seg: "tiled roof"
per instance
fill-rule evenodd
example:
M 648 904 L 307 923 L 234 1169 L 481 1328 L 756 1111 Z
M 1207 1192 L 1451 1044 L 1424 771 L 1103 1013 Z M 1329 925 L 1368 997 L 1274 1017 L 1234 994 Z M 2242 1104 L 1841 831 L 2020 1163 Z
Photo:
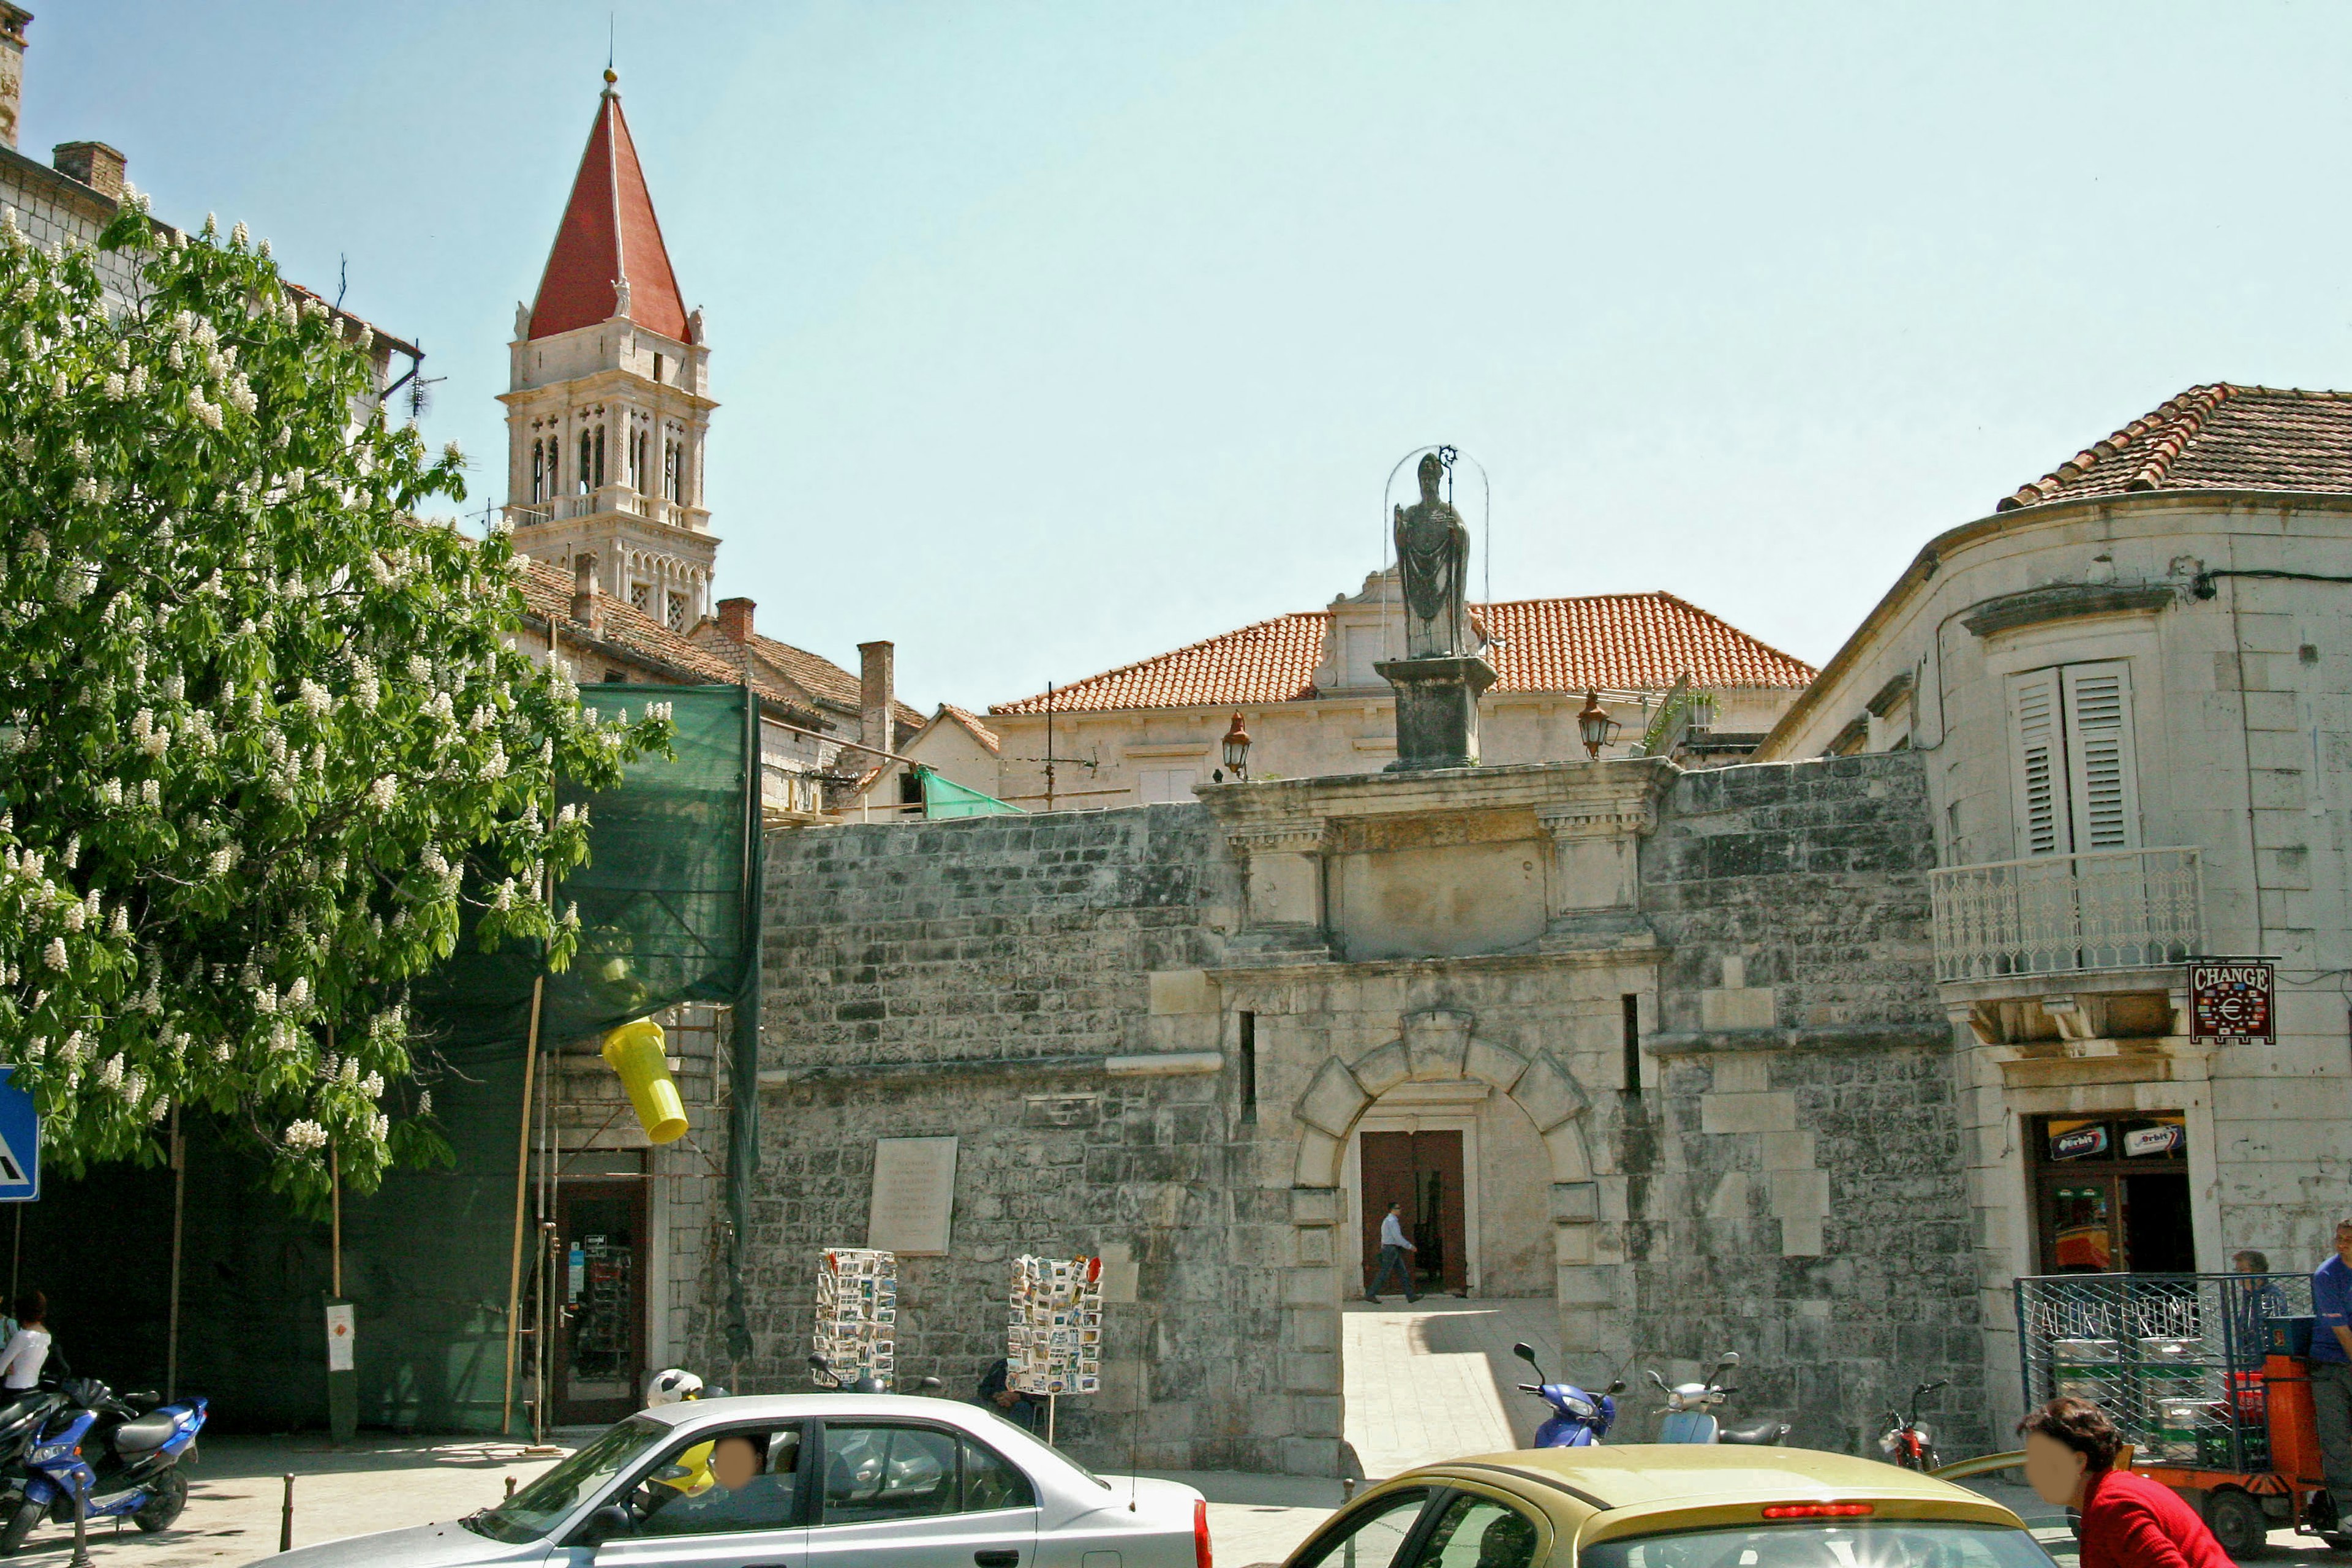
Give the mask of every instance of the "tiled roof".
M 593 636 L 586 625 L 569 615 L 575 580 L 570 571 L 533 559 L 527 567 L 521 586 L 530 613 L 558 626 L 568 648 L 583 649 L 610 663 L 625 665 L 634 658 L 675 679 L 699 683 L 736 685 L 743 682 L 743 673 L 723 658 L 692 643 L 625 601 L 607 596 L 603 604 L 603 632 Z M 756 681 L 753 689 L 764 700 L 800 716 L 795 721 L 813 728 L 821 727 L 818 718 L 790 694 Z M 584 682 L 602 679 L 603 669 L 581 667 L 577 674 Z
M 754 651 L 814 698 L 851 713 L 859 712 L 862 702 L 861 677 L 817 654 L 754 632 L 750 640 Z M 903 701 L 894 701 L 893 715 L 896 723 L 918 730 L 927 721 L 923 713 Z
M 1473 607 L 1482 626 L 1501 642 L 1486 653 L 1498 676 L 1495 690 L 1580 692 L 1591 688 L 1630 690 L 1665 689 L 1685 672 L 1705 688 L 1801 688 L 1812 679 L 1813 669 L 1671 594 L 1658 592 L 1505 602 Z M 1054 712 L 1206 706 L 1247 706 L 1310 699 L 1329 625 L 1328 611 L 1287 614 L 1060 688 L 1052 694 Z M 1043 693 L 990 708 L 992 714 L 1043 713 L 1047 700 Z
M 2352 393 L 2273 388 L 2221 383 L 2192 387 L 1996 503 L 2000 511 L 2053 501 L 2150 490 L 2202 489 L 2352 492 Z
M 608 321 L 616 314 L 616 279 L 627 279 L 631 291 L 628 319 L 650 331 L 681 342 L 688 341 L 687 315 L 616 90 L 608 87 L 601 96 L 595 119 L 531 311 L 528 337 L 536 340 Z
M 968 710 L 951 704 L 941 704 L 941 711 L 967 731 L 992 753 L 1001 753 L 1002 738 L 977 716 Z

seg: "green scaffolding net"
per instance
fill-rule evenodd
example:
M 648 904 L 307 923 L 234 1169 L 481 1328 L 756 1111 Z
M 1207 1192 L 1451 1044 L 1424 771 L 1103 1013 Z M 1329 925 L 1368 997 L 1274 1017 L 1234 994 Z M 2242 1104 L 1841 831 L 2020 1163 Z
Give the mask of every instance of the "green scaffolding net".
M 525 1055 L 541 953 L 524 945 L 484 954 L 469 939 L 412 997 L 439 1119 L 456 1153 L 455 1168 L 393 1171 L 377 1194 L 343 1203 L 344 1289 L 357 1309 L 356 1357 L 362 1423 L 425 1431 L 495 1431 L 501 1422 L 506 1315 Z M 656 700 L 673 705 L 676 755 L 635 762 L 616 788 L 580 797 L 589 808 L 592 858 L 557 890 L 580 907 L 583 951 L 568 971 L 545 977 L 540 1044 L 552 1048 L 688 1001 L 731 1005 L 740 1020 L 757 1019 L 760 856 L 756 708 L 743 687 L 661 688 L 623 684 L 583 688 L 583 702 L 609 712 Z M 210 1395 L 221 1428 L 275 1431 L 323 1424 L 327 1405 L 321 1300 L 330 1281 L 329 1226 L 291 1215 L 284 1199 L 263 1189 L 261 1167 L 215 1128 L 188 1126 L 177 1388 Z M 170 1171 L 112 1165 L 51 1186 L 39 1203 L 22 1206 L 10 1264 L 13 1283 L 49 1293 L 58 1346 L 75 1369 L 127 1387 L 165 1381 L 174 1178 Z M 727 1197 L 741 1237 L 757 1147 L 757 1029 L 732 1030 Z M 747 1351 L 740 1258 L 729 1258 L 728 1338 Z

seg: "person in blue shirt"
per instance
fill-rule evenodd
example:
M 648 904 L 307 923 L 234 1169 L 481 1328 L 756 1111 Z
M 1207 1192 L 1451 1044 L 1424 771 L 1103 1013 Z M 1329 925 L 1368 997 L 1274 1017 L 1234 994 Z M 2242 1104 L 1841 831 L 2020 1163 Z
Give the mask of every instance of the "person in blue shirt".
M 2336 1253 L 2315 1269 L 2311 1282 L 2315 1320 L 2310 1353 L 2310 1376 L 2325 1476 L 2339 1521 L 2352 1521 L 2352 1218 L 2338 1222 L 2334 1236 Z

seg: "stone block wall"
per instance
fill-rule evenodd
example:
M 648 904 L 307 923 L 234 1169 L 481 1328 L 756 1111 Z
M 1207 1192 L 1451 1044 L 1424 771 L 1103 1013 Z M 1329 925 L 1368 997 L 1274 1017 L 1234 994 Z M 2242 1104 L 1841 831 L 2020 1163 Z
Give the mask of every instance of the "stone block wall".
M 1671 784 L 1641 860 L 1643 909 L 1670 954 L 1660 972 L 1657 1089 L 1621 1104 L 1611 1152 L 1622 1184 L 1633 1319 L 1658 1353 L 1689 1366 L 1728 1347 L 1742 1352 L 1734 1412 L 1778 1413 L 1796 1424 L 1791 1443 L 1862 1452 L 1916 1384 L 1945 1378 L 1951 1385 L 1929 1404 L 1951 1453 L 1985 1447 L 1983 1351 L 1969 1252 L 1969 1214 L 1949 1031 L 1934 985 L 1927 876 L 1936 858 L 1921 757 L 1904 752 L 1805 763 L 1748 765 L 1683 775 Z
M 1107 1073 L 1106 1059 L 1182 1046 L 1217 1047 L 1214 1011 L 1193 1025 L 1203 1038 L 1177 1038 L 1168 995 L 1154 1008 L 1152 972 L 1198 971 L 1217 950 L 1206 914 L 1240 896 L 1202 808 L 1171 805 L 1111 812 L 831 828 L 783 836 L 771 842 L 762 1068 L 786 1080 L 765 1090 L 763 1169 L 753 1212 L 751 1312 L 756 1352 L 732 1385 L 758 1389 L 805 1388 L 815 1258 L 824 1247 L 864 1245 L 877 1138 L 953 1133 L 960 1138 L 951 1256 L 901 1258 L 898 1357 L 901 1383 L 933 1374 L 963 1397 L 1003 1351 L 1009 1261 L 1023 1253 L 1110 1258 L 1105 1392 L 1063 1404 L 1058 1436 L 1102 1464 L 1277 1468 L 1279 1272 L 1287 1212 L 1241 1177 L 1256 1126 L 1239 1118 L 1226 1075 L 1134 1076 Z

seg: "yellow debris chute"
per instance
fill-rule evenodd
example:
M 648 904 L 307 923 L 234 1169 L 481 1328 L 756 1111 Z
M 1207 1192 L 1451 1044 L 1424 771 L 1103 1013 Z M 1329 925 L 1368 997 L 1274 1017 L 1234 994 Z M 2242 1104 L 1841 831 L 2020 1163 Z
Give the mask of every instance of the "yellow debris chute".
M 668 1070 L 664 1031 L 647 1017 L 634 1021 L 612 1031 L 604 1038 L 601 1055 L 617 1074 L 651 1142 L 661 1145 L 680 1138 L 688 1128 L 679 1091 Z

